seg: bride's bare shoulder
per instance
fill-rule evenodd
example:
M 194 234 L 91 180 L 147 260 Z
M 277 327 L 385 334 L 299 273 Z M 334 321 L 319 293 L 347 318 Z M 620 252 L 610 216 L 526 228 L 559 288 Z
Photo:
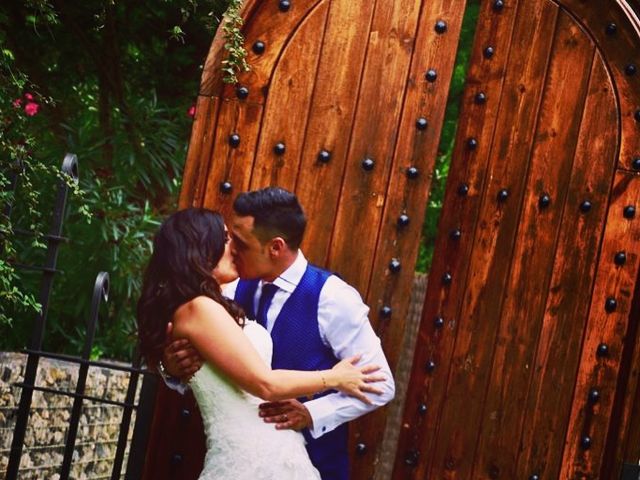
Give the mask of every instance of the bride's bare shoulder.
M 211 298 L 203 295 L 196 297 L 180 306 L 174 313 L 174 321 L 181 322 L 197 319 L 202 317 L 209 318 L 212 316 L 218 316 L 228 314 L 222 305 Z

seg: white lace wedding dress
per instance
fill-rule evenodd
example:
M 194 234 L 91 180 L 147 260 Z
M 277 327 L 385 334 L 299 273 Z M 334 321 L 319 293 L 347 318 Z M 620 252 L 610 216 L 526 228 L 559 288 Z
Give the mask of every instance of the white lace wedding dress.
M 191 379 L 189 384 L 199 405 L 207 439 L 207 450 L 203 470 L 198 480 L 307 480 L 320 479 L 319 474 L 310 461 L 304 445 L 304 438 L 301 433 L 290 430 L 276 430 L 274 425 L 265 423 L 258 415 L 258 406 L 262 400 L 240 389 L 222 373 L 210 364 L 205 364 Z M 263 327 L 253 321 L 247 321 L 243 331 L 267 364 L 271 365 L 272 343 L 270 335 Z

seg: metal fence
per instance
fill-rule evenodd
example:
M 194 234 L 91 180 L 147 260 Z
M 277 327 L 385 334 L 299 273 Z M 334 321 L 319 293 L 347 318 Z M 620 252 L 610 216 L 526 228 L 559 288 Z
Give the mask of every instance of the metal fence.
M 140 478 L 142 471 L 155 394 L 156 375 L 141 368 L 141 356 L 136 352 L 131 366 L 125 366 L 109 362 L 89 360 L 98 323 L 100 305 L 108 300 L 109 288 L 109 275 L 105 272 L 98 273 L 94 285 L 90 316 L 87 321 L 85 342 L 81 356 L 74 356 L 42 351 L 50 297 L 55 274 L 60 272 L 57 268 L 57 258 L 60 245 L 68 241 L 62 234 L 69 188 L 68 181 L 60 180 L 58 187 L 49 233 L 43 238 L 46 243 L 46 252 L 44 265 L 31 265 L 12 262 L 13 266 L 20 269 L 40 271 L 42 275 L 39 297 L 41 308 L 35 319 L 28 348 L 23 351 L 28 357 L 23 381 L 14 385 L 22 389 L 13 434 L 6 476 L 7 480 L 17 479 L 21 470 L 20 465 L 34 391 L 71 397 L 73 401 L 64 447 L 63 460 L 59 470 L 61 480 L 69 478 L 74 459 L 79 422 L 84 401 L 114 406 L 123 409 L 115 455 L 112 460 L 111 480 L 120 479 L 123 473 L 123 466 L 133 412 L 136 411 L 136 419 L 124 478 Z M 91 366 L 129 372 L 129 381 L 125 401 L 118 401 L 85 394 L 88 371 Z M 78 377 L 74 391 L 63 390 L 35 385 L 40 358 L 48 358 L 79 365 Z M 73 182 L 78 182 L 78 161 L 75 154 L 67 154 L 63 160 L 62 173 Z M 19 164 L 11 175 L 9 188 L 16 192 L 20 180 L 21 170 Z M 36 235 L 32 231 L 14 228 L 13 233 L 17 235 Z M 137 404 L 135 400 L 140 375 L 145 375 Z M 3 211 L 7 218 L 11 218 L 12 204 L 8 202 Z

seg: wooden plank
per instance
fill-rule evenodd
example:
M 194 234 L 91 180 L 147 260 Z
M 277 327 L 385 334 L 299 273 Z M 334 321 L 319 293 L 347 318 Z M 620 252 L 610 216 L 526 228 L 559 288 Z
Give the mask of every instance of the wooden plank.
M 520 217 L 502 309 L 498 316 L 498 330 L 482 419 L 471 478 L 515 478 L 519 445 L 512 440 L 518 438 L 526 418 L 523 414 L 522 406 L 526 400 L 531 379 L 534 356 L 549 287 L 565 201 L 567 197 L 575 152 L 594 53 L 594 45 L 570 16 L 562 11 L 559 16 L 534 140 L 534 144 Z M 539 197 L 547 193 L 553 203 L 546 208 L 540 208 Z M 579 215 L 579 210 L 571 212 L 574 216 Z
M 418 251 L 422 220 L 426 207 L 431 175 L 435 161 L 466 0 L 428 2 L 422 8 L 410 72 L 405 89 L 406 93 L 395 150 L 382 221 L 367 298 L 372 310 L 370 320 L 381 338 L 386 355 L 393 372 L 397 365 L 404 332 L 412 277 Z M 379 446 L 385 423 L 386 409 L 379 409 L 351 425 L 353 442 L 366 444 L 371 453 L 365 456 L 357 456 L 351 464 L 356 478 L 371 478 L 381 453 Z M 390 273 L 388 266 L 391 258 L 399 258 L 404 267 L 399 273 Z M 435 83 L 425 80 L 425 71 L 436 68 L 439 78 Z M 380 321 L 380 310 L 384 305 L 392 308 L 392 317 Z M 398 227 L 398 218 L 403 213 L 414 220 L 404 227 Z M 436 22 L 446 22 L 446 32 L 438 33 L 435 29 Z M 428 119 L 430 125 L 423 129 L 417 127 L 418 118 Z M 408 168 L 417 168 L 418 178 L 409 178 Z
M 616 104 L 612 85 L 601 57 L 596 55 L 591 76 L 588 96 L 584 111 L 567 200 L 564 207 L 562 223 L 544 315 L 535 358 L 531 363 L 533 379 L 523 415 L 525 422 L 519 448 L 521 452 L 515 478 L 527 478 L 534 473 L 543 478 L 557 478 L 559 472 L 565 433 L 570 412 L 571 401 L 585 324 L 608 203 L 608 197 L 616 161 L 618 124 Z M 590 199 L 594 208 L 587 214 L 580 214 L 580 206 L 585 199 Z
M 471 260 L 462 308 L 455 317 L 460 322 L 456 339 L 446 391 L 447 402 L 440 415 L 429 477 L 438 478 L 470 478 L 473 464 L 472 453 L 476 446 L 500 314 L 524 192 L 525 173 L 528 167 L 540 102 L 547 71 L 547 66 L 555 30 L 558 7 L 550 2 L 523 2 L 518 5 L 515 28 L 493 145 Z M 508 201 L 499 202 L 497 198 L 501 189 L 508 189 Z M 452 271 L 453 281 L 457 283 L 460 272 Z
M 227 217 L 232 211 L 232 203 L 235 195 L 248 189 L 263 110 L 262 105 L 245 102 L 235 99 L 223 99 L 221 104 L 214 141 L 215 146 L 208 162 L 210 166 L 206 176 L 206 185 L 203 206 L 219 211 Z M 223 182 L 229 182 L 231 186 L 230 192 L 221 188 Z M 231 135 L 239 135 L 238 145 L 232 144 Z
M 152 425 L 149 433 L 149 437 L 142 476 L 143 480 L 170 480 L 177 479 L 186 480 L 197 479 L 202 469 L 206 448 L 203 422 L 192 393 L 188 391 L 184 396 L 168 388 L 159 379 L 156 397 Z
M 623 216 L 624 209 L 630 205 L 640 208 L 640 177 L 620 170 L 616 175 L 606 225 L 596 279 L 583 346 L 576 386 L 573 398 L 571 413 L 560 475 L 561 479 L 585 478 L 592 479 L 599 478 L 606 437 L 612 413 L 613 400 L 617 385 L 624 338 L 627 331 L 632 298 L 640 264 L 636 248 L 640 242 L 640 218 L 628 219 Z M 588 394 L 593 387 L 600 391 L 600 400 L 594 404 L 587 403 Z M 627 252 L 626 262 L 623 266 L 615 265 L 614 256 L 621 251 Z M 612 312 L 605 311 L 605 302 L 610 298 L 617 300 L 617 308 Z M 580 443 L 585 436 L 590 437 L 591 447 L 585 450 Z M 604 356 L 598 356 L 597 352 L 600 345 L 607 345 L 608 353 Z
M 276 65 L 271 81 L 250 184 L 251 189 L 275 185 L 294 191 L 297 174 L 299 168 L 303 141 L 316 74 L 329 3 L 321 2 L 304 20 L 292 36 Z M 277 144 L 284 144 L 285 150 L 281 155 L 274 151 Z
M 182 185 L 179 200 L 179 209 L 195 205 L 201 205 L 204 195 L 205 185 L 214 143 L 214 138 L 219 105 L 219 99 L 200 95 L 197 99 L 196 110 L 182 181 Z
M 640 326 L 637 319 L 640 319 L 640 276 L 636 282 L 636 290 L 630 316 L 634 321 L 629 325 L 636 329 L 633 335 L 631 331 L 625 349 L 632 351 L 627 357 L 628 362 L 623 362 L 630 370 L 624 396 L 619 409 L 622 413 L 619 430 L 609 430 L 607 445 L 612 445 L 614 450 L 603 463 L 601 472 L 609 471 L 614 472 L 615 478 L 619 477 L 623 462 L 634 463 L 640 460 Z
M 408 81 L 389 185 L 387 190 L 384 211 L 368 293 L 369 303 L 374 311 L 371 320 L 383 341 L 389 362 L 394 367 L 399 353 L 397 347 L 403 335 L 403 323 L 407 310 L 409 289 L 418 252 L 419 243 L 414 240 L 421 235 L 422 223 L 427 203 L 432 171 L 434 167 L 462 20 L 466 0 L 442 1 L 428 2 L 423 8 L 410 75 Z M 398 258 L 405 267 L 397 274 L 392 274 L 388 267 L 391 258 Z M 380 320 L 379 310 L 385 305 L 391 306 L 393 320 Z M 437 69 L 439 80 L 432 83 L 425 80 L 424 73 L 431 68 Z M 439 21 L 447 23 L 447 34 L 437 34 L 433 26 Z M 399 228 L 398 221 L 401 214 L 409 216 L 409 224 Z M 427 120 L 429 125 L 424 131 L 415 126 L 419 119 Z M 417 169 L 417 178 L 411 178 L 407 172 L 412 167 Z
M 440 280 L 447 270 L 465 272 L 471 257 L 474 230 L 481 199 L 480 195 L 486 172 L 504 79 L 504 75 L 516 13 L 516 5 L 497 15 L 486 1 L 481 7 L 467 79 L 451 167 L 444 199 L 444 205 L 439 224 L 434 256 L 430 274 L 433 281 L 429 283 L 417 345 L 413 362 L 414 367 L 406 398 L 403 424 L 394 471 L 394 479 L 424 478 L 433 446 L 433 437 L 440 407 L 444 401 L 444 388 L 438 388 L 446 381 L 447 369 L 453 347 L 458 324 L 456 315 L 464 293 L 464 273 L 460 275 L 463 281 L 452 283 L 448 289 L 443 289 Z M 429 359 L 442 366 L 427 375 L 423 367 Z M 487 94 L 487 102 L 481 106 L 475 103 L 474 98 L 481 90 Z M 478 148 L 474 151 L 467 149 L 467 139 L 474 137 L 478 140 Z M 459 187 L 467 184 L 470 192 L 464 197 L 459 194 Z M 461 237 L 453 241 L 449 233 L 459 229 Z M 433 322 L 440 315 L 443 319 L 441 328 Z M 488 58 L 484 52 L 490 46 L 494 54 Z
M 562 0 L 561 3 L 577 17 L 594 38 L 598 46 L 602 49 L 604 58 L 612 74 L 616 88 L 620 111 L 622 132 L 619 157 L 619 168 L 633 171 L 632 164 L 633 160 L 639 156 L 640 148 L 640 137 L 638 133 L 640 126 L 640 121 L 636 119 L 636 112 L 640 111 L 640 82 L 638 82 L 638 73 L 629 75 L 626 71 L 628 65 L 633 64 L 640 70 L 640 23 L 637 10 L 635 14 L 625 2 L 618 1 L 608 2 L 586 3 L 579 0 Z M 608 25 L 615 25 L 615 31 L 608 30 Z
M 349 283 L 363 293 L 367 290 L 380 220 L 384 204 L 404 93 L 415 37 L 421 2 L 420 0 L 408 0 L 401 2 L 377 2 L 368 43 L 368 51 L 362 75 L 362 82 L 340 197 L 340 202 L 334 227 L 328 264 L 331 269 L 339 271 Z M 364 171 L 362 163 L 368 157 L 376 163 L 371 171 Z
M 239 85 L 248 88 L 247 102 L 264 104 L 269 92 L 270 83 L 275 66 L 292 33 L 296 31 L 307 16 L 317 5 L 326 0 L 303 0 L 290 2 L 290 8 L 285 11 L 280 10 L 278 1 L 265 1 L 249 0 L 242 8 L 242 16 L 245 21 L 243 32 L 247 54 L 247 61 L 251 70 L 238 75 Z M 222 85 L 220 63 L 226 56 L 223 32 L 219 29 L 214 40 L 205 64 L 201 86 L 201 93 L 216 95 L 222 94 L 226 98 L 236 98 L 236 85 Z M 265 47 L 263 53 L 256 53 L 252 47 L 257 40 L 264 43 Z
M 346 163 L 346 158 L 361 80 L 361 74 L 375 2 L 354 2 L 350 0 L 332 0 L 328 14 L 327 23 L 309 117 L 300 166 L 295 188 L 296 193 L 310 220 L 302 247 L 308 259 L 317 265 L 325 265 L 340 193 L 339 187 Z M 319 160 L 318 156 L 323 149 L 331 155 L 327 162 Z M 330 184 L 335 188 L 327 188 Z

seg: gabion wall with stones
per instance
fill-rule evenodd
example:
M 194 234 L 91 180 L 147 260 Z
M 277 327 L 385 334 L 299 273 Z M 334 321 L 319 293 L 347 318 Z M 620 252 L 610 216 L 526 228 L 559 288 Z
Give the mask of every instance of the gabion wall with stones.
M 64 446 L 73 401 L 72 397 L 35 391 L 21 460 L 19 479 L 57 479 L 63 456 Z M 74 479 L 96 480 L 110 478 L 123 411 L 120 407 L 84 400 L 82 409 L 70 477 Z M 0 477 L 5 478 L 21 389 L 12 385 L 23 380 L 26 354 L 0 352 Z M 91 367 L 87 378 L 86 395 L 124 402 L 129 380 L 129 373 L 101 368 Z M 75 390 L 78 374 L 78 366 L 67 362 L 41 359 L 38 371 L 37 385 L 71 392 Z M 135 419 L 134 412 L 129 433 L 129 443 L 131 439 Z M 122 472 L 127 466 L 128 446 Z M 138 387 L 136 402 L 139 395 Z

